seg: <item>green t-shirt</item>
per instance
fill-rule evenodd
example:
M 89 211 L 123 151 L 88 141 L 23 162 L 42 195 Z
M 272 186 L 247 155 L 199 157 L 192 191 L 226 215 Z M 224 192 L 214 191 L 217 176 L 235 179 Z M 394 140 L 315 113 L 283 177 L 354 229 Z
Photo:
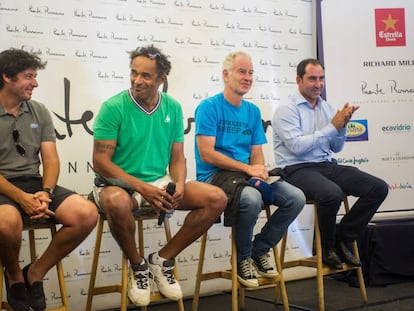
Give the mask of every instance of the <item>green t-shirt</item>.
M 134 176 L 146 182 L 151 182 L 166 175 L 171 155 L 173 142 L 184 142 L 183 116 L 182 109 L 179 103 L 170 96 L 165 93 L 160 93 L 161 99 L 155 108 L 149 112 L 145 110 L 134 102 L 130 96 L 128 90 L 124 90 L 110 98 L 102 104 L 101 108 L 94 121 L 94 140 L 117 140 L 116 148 L 111 161 L 120 167 L 129 174 Z

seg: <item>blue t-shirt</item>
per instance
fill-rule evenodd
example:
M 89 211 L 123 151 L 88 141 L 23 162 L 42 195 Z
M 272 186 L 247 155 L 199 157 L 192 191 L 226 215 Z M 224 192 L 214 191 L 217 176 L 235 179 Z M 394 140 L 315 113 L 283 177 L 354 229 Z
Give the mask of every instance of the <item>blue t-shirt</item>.
M 250 158 L 252 146 L 266 144 L 267 142 L 262 123 L 261 113 L 258 107 L 249 101 L 242 100 L 241 105 L 238 107 L 231 104 L 225 99 L 223 93 L 219 93 L 202 101 L 196 109 L 195 114 L 195 124 L 196 126 L 195 135 L 211 136 L 215 136 L 215 150 L 235 160 L 248 164 Z M 211 177 L 219 168 L 201 160 L 196 139 L 195 144 L 196 174 L 198 181 L 205 181 Z

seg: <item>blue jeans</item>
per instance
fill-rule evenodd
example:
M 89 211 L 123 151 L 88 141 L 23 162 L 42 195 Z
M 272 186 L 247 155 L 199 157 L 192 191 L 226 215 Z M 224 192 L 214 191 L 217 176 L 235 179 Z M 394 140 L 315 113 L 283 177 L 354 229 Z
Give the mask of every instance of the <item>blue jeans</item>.
M 273 189 L 274 197 L 273 205 L 279 206 L 278 207 L 253 241 L 253 231 L 259 215 L 262 209 L 263 203 L 261 193 L 253 187 L 245 186 L 241 193 L 240 202 L 239 218 L 235 228 L 237 251 L 239 261 L 252 257 L 257 257 L 268 253 L 270 249 L 276 245 L 281 239 L 290 224 L 297 216 L 305 205 L 305 197 L 302 191 L 294 186 L 284 181 L 279 180 L 271 184 Z

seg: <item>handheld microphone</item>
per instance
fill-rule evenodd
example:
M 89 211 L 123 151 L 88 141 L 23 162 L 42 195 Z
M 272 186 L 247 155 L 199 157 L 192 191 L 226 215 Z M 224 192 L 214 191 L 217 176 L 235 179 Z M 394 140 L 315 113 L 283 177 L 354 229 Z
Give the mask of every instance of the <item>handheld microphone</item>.
M 176 186 L 173 182 L 169 182 L 166 188 L 166 192 L 170 195 L 172 196 L 175 192 Z M 166 212 L 162 210 L 159 215 L 158 220 L 158 225 L 161 226 L 165 218 L 166 214 Z

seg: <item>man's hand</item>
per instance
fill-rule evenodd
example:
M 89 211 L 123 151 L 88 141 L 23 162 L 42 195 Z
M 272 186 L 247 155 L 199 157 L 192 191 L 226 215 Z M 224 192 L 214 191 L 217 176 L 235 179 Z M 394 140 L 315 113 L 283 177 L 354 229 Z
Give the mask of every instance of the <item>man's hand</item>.
M 173 197 L 166 192 L 165 189 L 159 188 L 155 186 L 149 184 L 145 184 L 145 185 L 141 190 L 141 194 L 144 198 L 151 206 L 157 213 L 161 211 L 159 210 L 166 211 L 170 209 L 174 207 L 173 206 L 171 202 L 173 201 Z
M 246 174 L 247 174 L 252 177 L 255 177 L 260 179 L 265 180 L 268 178 L 268 171 L 264 165 L 258 164 L 254 164 L 256 165 L 249 165 L 248 169 L 246 170 Z
M 353 113 L 360 108 L 357 106 L 349 105 L 349 103 L 346 103 L 341 110 L 338 110 L 331 121 L 332 123 L 338 131 L 342 128 L 344 128 L 352 117 Z
M 51 216 L 54 216 L 54 212 L 48 209 L 49 205 L 51 201 L 47 193 L 43 192 L 44 191 L 39 191 L 34 194 L 26 193 L 22 196 L 22 201 L 21 199 L 19 203 L 27 215 L 29 215 L 31 219 L 48 218 Z

